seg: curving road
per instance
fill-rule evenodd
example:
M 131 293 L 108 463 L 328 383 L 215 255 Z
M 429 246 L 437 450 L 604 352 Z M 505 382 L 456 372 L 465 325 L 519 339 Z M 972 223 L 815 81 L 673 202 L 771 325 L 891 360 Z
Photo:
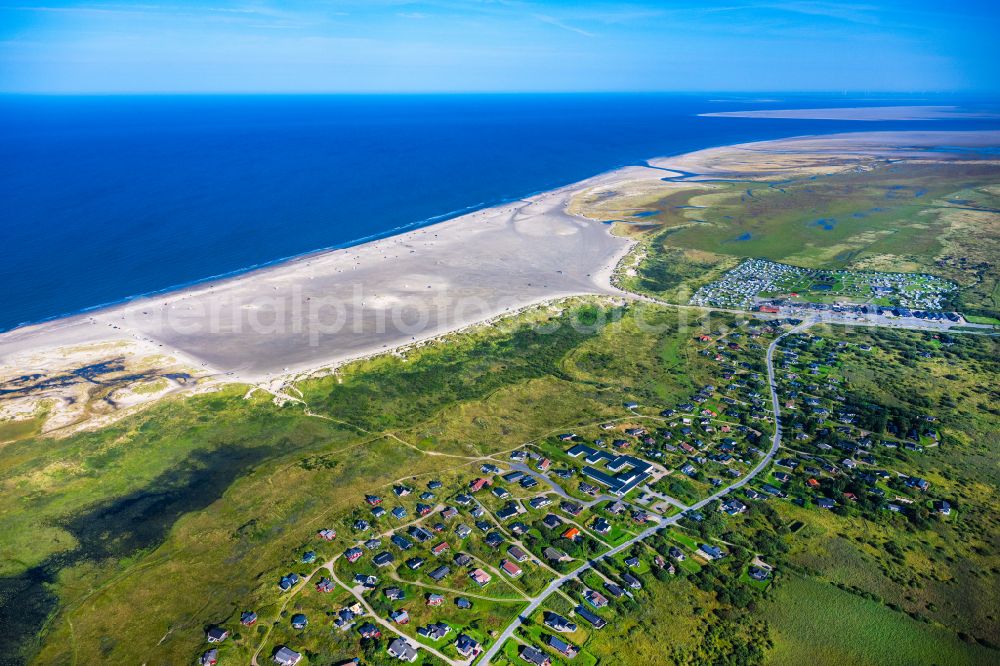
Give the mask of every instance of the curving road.
M 532 598 L 524 611 L 507 626 L 490 648 L 483 653 L 479 666 L 486 666 L 522 623 L 523 618 L 529 617 L 552 594 L 565 583 L 592 568 L 593 563 L 616 555 L 634 544 L 651 536 L 665 527 L 673 524 L 692 511 L 696 511 L 710 503 L 745 485 L 767 467 L 775 456 L 781 444 L 782 429 L 780 421 L 780 408 L 773 364 L 773 354 L 780 340 L 789 335 L 805 329 L 812 325 L 814 321 L 807 321 L 783 333 L 774 339 L 767 348 L 766 363 L 775 424 L 771 447 L 765 455 L 751 471 L 741 479 L 692 505 L 687 507 L 674 516 L 664 519 L 631 539 L 609 550 L 574 570 L 554 580 L 540 593 Z

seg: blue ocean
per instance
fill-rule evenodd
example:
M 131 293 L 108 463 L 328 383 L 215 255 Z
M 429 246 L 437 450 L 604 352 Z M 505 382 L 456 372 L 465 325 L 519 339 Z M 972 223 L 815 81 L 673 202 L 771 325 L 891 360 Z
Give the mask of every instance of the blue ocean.
M 939 98 L 859 100 L 830 96 L 757 99 L 718 95 L 617 94 L 613 95 L 560 95 L 0 97 L 0 282 L 3 286 L 0 330 L 248 269 L 323 248 L 346 245 L 580 180 L 593 174 L 650 158 L 735 142 L 839 131 L 910 129 L 982 129 L 999 127 L 996 120 L 868 122 L 697 117 L 702 112 L 766 108 L 957 103 Z

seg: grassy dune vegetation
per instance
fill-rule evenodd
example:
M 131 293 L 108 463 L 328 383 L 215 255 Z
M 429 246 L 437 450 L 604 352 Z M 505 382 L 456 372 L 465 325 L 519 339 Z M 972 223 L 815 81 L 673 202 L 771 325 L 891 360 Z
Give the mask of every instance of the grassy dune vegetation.
M 274 575 L 291 564 L 320 527 L 334 526 L 346 532 L 350 514 L 366 492 L 385 491 L 397 479 L 471 466 L 479 456 L 507 450 L 556 430 L 598 421 L 619 412 L 624 399 L 663 398 L 688 390 L 699 356 L 676 349 L 677 314 L 668 310 L 649 311 L 659 330 L 639 331 L 632 316 L 594 305 L 561 312 L 543 308 L 506 326 L 460 336 L 400 358 L 389 356 L 351 365 L 334 376 L 300 383 L 306 405 L 276 406 L 260 392 L 245 400 L 243 387 L 191 398 L 169 400 L 110 427 L 57 440 L 31 437 L 0 449 L 0 543 L 2 548 L 4 649 L 35 656 L 38 663 L 186 663 L 195 656 L 207 625 L 233 618 L 248 606 L 276 616 L 280 602 Z M 336 541 L 319 554 L 328 557 L 343 548 Z
M 996 575 L 1000 572 L 1000 473 L 995 462 L 1000 441 L 1000 414 L 995 379 L 999 371 L 997 339 L 983 336 L 955 336 L 950 339 L 916 332 L 820 329 L 825 338 L 871 345 L 873 351 L 846 355 L 838 370 L 848 381 L 848 399 L 854 404 L 868 404 L 870 410 L 892 409 L 899 413 L 925 414 L 934 417 L 940 441 L 927 443 L 922 452 L 895 449 L 888 470 L 928 479 L 933 496 L 945 499 L 953 506 L 950 516 L 939 516 L 920 505 L 909 520 L 884 510 L 875 518 L 845 504 L 839 512 L 822 511 L 809 504 L 800 508 L 787 501 L 778 505 L 785 522 L 805 525 L 788 537 L 788 565 L 811 580 L 783 580 L 773 606 L 772 625 L 787 637 L 799 633 L 784 625 L 797 616 L 801 622 L 820 624 L 836 614 L 817 604 L 814 619 L 781 608 L 796 593 L 783 587 L 816 589 L 816 581 L 828 582 L 827 596 L 843 598 L 836 606 L 848 606 L 840 615 L 842 621 L 863 622 L 873 600 L 897 612 L 899 627 L 908 626 L 905 614 L 924 623 L 926 640 L 943 641 L 934 626 L 951 628 L 952 635 L 995 648 L 1000 596 Z M 870 654 L 867 663 L 886 663 Z M 894 663 L 914 663 L 902 657 Z M 927 662 L 952 663 L 942 658 Z M 844 592 L 858 598 L 841 597 Z
M 276 644 L 294 644 L 314 666 L 362 654 L 370 664 L 387 660 L 384 649 L 332 628 L 331 614 L 352 599 L 345 591 L 318 595 L 310 583 L 294 597 L 278 592 L 277 578 L 288 573 L 324 575 L 318 568 L 355 539 L 351 524 L 366 513 L 364 494 L 391 495 L 391 485 L 440 479 L 449 493 L 477 474 L 484 457 L 525 445 L 544 450 L 559 432 L 592 432 L 604 420 L 626 417 L 623 403 L 635 399 L 649 415 L 682 401 L 705 384 L 725 385 L 718 364 L 695 337 L 733 324 L 732 317 L 654 306 L 624 309 L 583 301 L 534 311 L 497 327 L 459 335 L 408 353 L 355 363 L 328 377 L 300 382 L 303 402 L 277 406 L 262 392 L 245 397 L 245 387 L 164 402 L 109 427 L 60 439 L 32 437 L 0 448 L 0 551 L 3 648 L 37 664 L 190 663 L 205 649 L 204 629 L 216 623 L 239 629 L 221 648 L 222 664 L 246 664 L 259 646 L 265 660 Z M 914 523 L 894 514 L 872 519 L 850 508 L 830 513 L 778 499 L 752 502 L 747 513 L 731 518 L 709 506 L 701 523 L 686 519 L 667 534 L 630 548 L 645 584 L 634 600 L 616 600 L 604 611 L 610 626 L 571 637 L 581 648 L 580 663 L 785 663 L 813 646 L 860 663 L 894 663 L 884 655 L 927 653 L 936 663 L 987 663 L 996 655 L 998 547 L 996 341 L 981 335 L 945 340 L 917 333 L 819 329 L 825 338 L 873 345 L 871 353 L 845 352 L 836 371 L 848 379 L 851 401 L 936 414 L 942 439 L 919 455 L 898 450 L 892 469 L 930 479 L 936 497 L 948 497 L 955 511 Z M 417 623 L 442 617 L 485 641 L 525 604 L 525 593 L 542 588 L 550 574 L 526 563 L 526 574 L 516 582 L 498 578 L 481 592 L 460 573 L 447 580 L 448 602 L 441 612 L 428 613 L 419 600 L 430 590 L 426 574 L 399 573 Z M 651 566 L 653 556 L 676 544 L 688 551 L 713 540 L 725 545 L 731 556 L 713 564 L 689 557 L 673 576 Z M 774 585 L 748 582 L 746 569 L 757 555 L 778 568 Z M 565 594 L 579 604 L 583 588 L 603 585 L 592 572 L 566 586 Z M 478 594 L 473 612 L 453 611 L 456 594 Z M 600 567 L 601 574 L 617 579 L 626 567 L 620 556 Z M 253 628 L 238 627 L 237 617 L 249 608 L 261 616 Z M 289 613 L 308 613 L 309 629 L 291 630 Z M 316 531 L 330 526 L 339 532 L 335 542 L 319 542 Z M 494 555 L 471 542 L 466 550 L 485 561 Z M 299 560 L 306 549 L 317 550 L 317 562 L 304 566 Z M 537 619 L 518 636 L 533 640 Z M 356 571 L 337 560 L 338 577 Z M 547 604 L 571 604 L 557 594 Z
M 957 282 L 961 287 L 959 307 L 973 314 L 995 316 L 1000 310 L 1000 275 L 995 259 L 1000 251 L 1000 229 L 996 212 L 1000 207 L 1000 195 L 995 166 L 972 161 L 882 163 L 832 174 L 772 182 L 739 180 L 713 183 L 707 192 L 704 185 L 688 190 L 683 202 L 675 192 L 662 201 L 650 200 L 645 207 L 657 215 L 643 218 L 646 252 L 633 274 L 623 278 L 627 287 L 682 303 L 699 287 L 717 278 L 744 257 L 758 257 L 809 268 L 863 269 L 931 273 Z

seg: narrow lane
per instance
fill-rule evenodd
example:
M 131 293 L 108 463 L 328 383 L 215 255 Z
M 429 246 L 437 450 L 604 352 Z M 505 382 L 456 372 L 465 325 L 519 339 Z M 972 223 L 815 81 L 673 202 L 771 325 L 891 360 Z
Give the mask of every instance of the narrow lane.
M 507 626 L 490 648 L 484 652 L 480 662 L 480 666 L 488 665 L 507 640 L 511 638 L 524 619 L 531 616 L 545 600 L 566 582 L 591 569 L 595 562 L 609 558 L 625 550 L 638 542 L 648 538 L 665 527 L 675 524 L 683 517 L 726 495 L 733 490 L 744 486 L 766 468 L 775 456 L 780 446 L 782 431 L 780 420 L 780 409 L 773 363 L 773 354 L 780 340 L 793 333 L 799 332 L 811 326 L 815 322 L 807 321 L 781 334 L 773 340 L 767 348 L 766 361 L 769 387 L 772 401 L 774 421 L 774 432 L 770 449 L 758 463 L 747 475 L 723 489 L 703 499 L 672 517 L 660 520 L 656 525 L 650 527 L 631 539 L 609 550 L 552 582 L 538 595 L 532 598 L 525 610 Z

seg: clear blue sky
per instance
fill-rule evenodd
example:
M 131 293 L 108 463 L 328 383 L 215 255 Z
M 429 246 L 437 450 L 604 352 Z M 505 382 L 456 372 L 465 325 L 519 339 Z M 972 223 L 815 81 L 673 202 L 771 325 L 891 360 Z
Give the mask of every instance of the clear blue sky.
M 630 91 L 997 91 L 1000 85 L 1000 3 L 922 0 L 852 3 L 799 0 L 719 0 L 715 2 L 575 2 L 501 0 L 408 2 L 404 0 L 213 0 L 206 1 L 125 0 L 0 0 L 0 92 L 205 92 Z

